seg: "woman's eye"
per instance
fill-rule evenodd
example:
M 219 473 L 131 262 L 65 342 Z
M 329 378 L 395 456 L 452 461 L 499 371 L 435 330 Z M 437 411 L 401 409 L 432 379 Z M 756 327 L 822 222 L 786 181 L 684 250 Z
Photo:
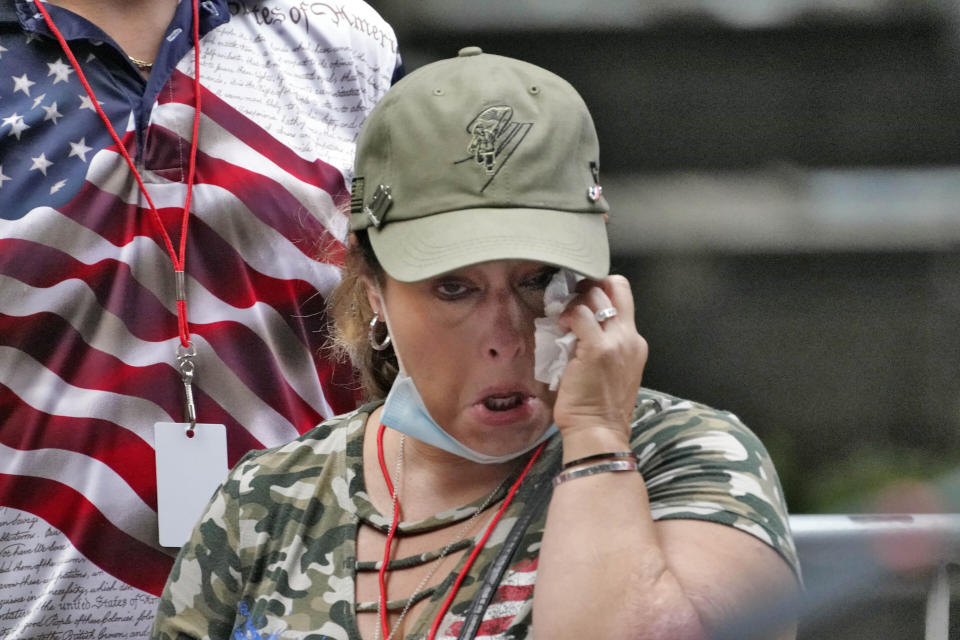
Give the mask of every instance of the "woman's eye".
M 523 282 L 523 286 L 527 288 L 541 290 L 546 288 L 553 276 L 557 273 L 558 269 L 554 268 L 546 268 L 534 274 Z
M 470 289 L 466 284 L 456 281 L 444 281 L 436 284 L 435 289 L 441 298 L 448 299 L 456 299 L 462 297 L 468 293 Z

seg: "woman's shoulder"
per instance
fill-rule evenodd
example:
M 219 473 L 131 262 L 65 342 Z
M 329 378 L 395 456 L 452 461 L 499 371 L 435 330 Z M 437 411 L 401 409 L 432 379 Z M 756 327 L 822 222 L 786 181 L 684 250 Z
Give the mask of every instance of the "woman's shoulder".
M 798 567 L 796 552 L 789 530 L 787 507 L 773 461 L 761 440 L 734 413 L 648 389 L 641 389 L 634 414 L 632 447 L 638 458 L 647 485 L 652 514 L 655 520 L 672 519 L 700 519 L 733 526 L 759 538 L 777 550 L 793 568 Z
M 732 442 L 739 442 L 741 446 L 753 449 L 760 447 L 762 455 L 766 454 L 757 436 L 732 412 L 715 408 L 705 404 L 646 388 L 640 388 L 632 419 L 632 436 L 635 446 L 641 443 L 664 444 L 681 440 L 688 446 L 695 446 L 690 440 L 697 440 L 706 445 L 709 440 Z
M 694 421 L 717 427 L 725 425 L 738 430 L 746 427 L 735 414 L 728 411 L 715 408 L 700 402 L 682 398 L 663 392 L 643 387 L 639 390 L 634 410 L 633 421 L 634 428 L 639 426 L 646 427 L 653 423 L 672 422 L 685 422 Z
M 720 466 L 730 469 L 747 470 L 761 474 L 774 473 L 769 454 L 761 440 L 733 413 L 650 389 L 642 388 L 639 392 L 632 423 L 632 447 L 645 469 L 657 469 L 699 466 L 716 470 Z

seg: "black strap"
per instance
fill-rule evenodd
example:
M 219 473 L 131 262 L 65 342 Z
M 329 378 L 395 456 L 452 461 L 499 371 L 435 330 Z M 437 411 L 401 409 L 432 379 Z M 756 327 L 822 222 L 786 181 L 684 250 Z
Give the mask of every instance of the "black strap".
M 490 567 L 477 593 L 471 603 L 466 615 L 463 626 L 456 640 L 472 640 L 475 636 L 485 613 L 513 556 L 533 518 L 540 512 L 540 507 L 548 503 L 552 493 L 552 484 L 549 477 L 541 480 L 540 486 L 536 488 L 504 542 L 500 551 Z

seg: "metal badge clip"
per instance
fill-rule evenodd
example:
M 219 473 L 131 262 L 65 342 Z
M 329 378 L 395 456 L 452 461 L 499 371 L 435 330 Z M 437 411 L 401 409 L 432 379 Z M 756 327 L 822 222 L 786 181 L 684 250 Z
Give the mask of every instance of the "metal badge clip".
M 599 182 L 599 170 L 596 162 L 590 161 L 590 168 L 594 183 L 594 185 L 589 188 L 587 193 L 589 201 L 596 203 L 602 198 L 603 189 Z
M 390 187 L 382 184 L 377 187 L 374 193 L 371 202 L 369 206 L 364 207 L 364 212 L 376 228 L 380 228 L 385 214 L 392 204 L 392 197 Z
M 186 420 L 189 424 L 186 430 L 187 437 L 193 438 L 197 420 L 196 409 L 192 389 L 192 385 L 196 369 L 193 360 L 197 353 L 196 347 L 192 343 L 185 347 L 182 344 L 177 347 L 176 355 L 178 367 L 185 390 L 185 414 Z

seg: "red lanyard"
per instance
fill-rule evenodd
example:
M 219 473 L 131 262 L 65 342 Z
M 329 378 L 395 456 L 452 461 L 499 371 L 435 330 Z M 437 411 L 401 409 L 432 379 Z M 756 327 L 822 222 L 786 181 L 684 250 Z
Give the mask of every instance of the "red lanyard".
M 189 437 L 193 437 L 193 430 L 197 419 L 192 390 L 195 368 L 192 358 L 196 355 L 196 348 L 191 344 L 186 304 L 185 258 L 190 206 L 195 176 L 199 125 L 201 110 L 199 16 L 199 0 L 192 0 L 193 34 L 195 58 L 194 63 L 194 114 L 191 146 L 188 167 L 186 195 L 182 211 L 179 252 L 175 251 L 169 235 L 164 227 L 158 211 L 132 159 L 97 100 L 94 92 L 66 41 L 40 0 L 33 1 L 67 57 L 103 123 L 134 176 L 142 194 L 149 205 L 151 213 L 172 263 L 175 277 L 177 315 L 180 344 L 176 351 L 178 367 L 185 390 L 185 409 L 186 419 L 190 424 L 186 432 Z
M 98 102 L 92 89 L 62 34 L 54 23 L 41 0 L 33 0 L 71 64 L 93 105 L 134 176 L 147 203 L 167 251 L 172 261 L 176 279 L 178 329 L 181 345 L 185 350 L 191 347 L 186 305 L 185 284 L 185 254 L 190 206 L 195 175 L 199 124 L 201 109 L 200 76 L 199 63 L 199 0 L 192 0 L 193 14 L 193 35 L 195 52 L 194 71 L 194 91 L 195 109 L 188 169 L 187 188 L 182 214 L 181 231 L 179 253 L 175 251 L 169 235 L 164 227 L 158 211 L 152 200 L 132 159 Z
M 508 492 L 500 508 L 465 562 L 431 627 L 427 640 L 433 640 L 446 613 L 449 609 L 460 586 L 505 511 L 513 499 L 524 479 L 546 445 L 545 441 L 535 451 L 521 473 Z M 380 623 L 384 639 L 390 637 L 387 619 L 385 575 L 390 555 L 391 545 L 399 523 L 400 509 L 399 500 L 395 498 L 392 523 L 387 536 L 384 553 L 379 572 Z M 378 459 L 382 473 L 390 495 L 394 496 L 394 488 L 385 464 L 383 442 L 386 427 L 381 423 L 377 435 Z

